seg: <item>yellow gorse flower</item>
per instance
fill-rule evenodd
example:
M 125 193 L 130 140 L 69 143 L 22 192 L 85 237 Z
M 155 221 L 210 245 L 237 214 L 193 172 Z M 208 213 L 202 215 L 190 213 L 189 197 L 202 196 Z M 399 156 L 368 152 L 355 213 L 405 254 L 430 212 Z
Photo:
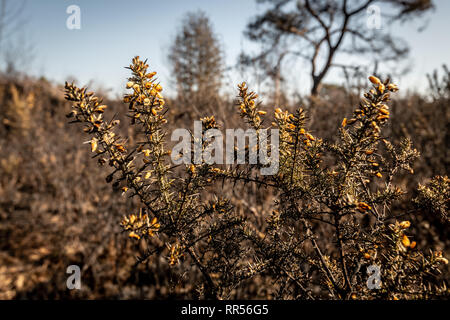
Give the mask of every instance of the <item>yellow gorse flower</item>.
M 357 205 L 357 210 L 362 213 L 366 213 L 365 212 L 372 209 L 371 206 L 364 202 L 359 202 Z
M 129 230 L 129 237 L 139 239 L 142 237 L 147 236 L 151 237 L 159 230 L 161 226 L 156 217 L 154 217 L 150 220 L 147 214 L 142 214 L 142 210 L 138 215 L 132 214 L 123 218 L 121 222 L 121 225 L 124 230 Z
M 378 79 L 378 78 L 374 76 L 370 76 L 369 79 L 372 83 L 376 85 L 380 85 L 381 83 L 380 79 Z
M 403 221 L 400 223 L 400 227 L 403 229 L 406 229 L 410 227 L 411 224 L 410 221 Z
M 411 243 L 409 239 L 406 235 L 403 235 L 401 241 L 404 247 L 408 248 L 409 246 L 410 248 Z

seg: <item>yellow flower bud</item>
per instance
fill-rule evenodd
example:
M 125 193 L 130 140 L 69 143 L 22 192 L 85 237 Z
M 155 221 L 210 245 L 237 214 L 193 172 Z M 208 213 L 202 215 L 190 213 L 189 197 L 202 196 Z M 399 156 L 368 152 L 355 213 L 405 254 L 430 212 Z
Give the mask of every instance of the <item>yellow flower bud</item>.
M 388 110 L 382 108 L 378 110 L 380 111 L 380 113 L 384 115 L 389 115 L 390 114 Z
M 97 140 L 98 139 L 94 138 L 91 141 L 91 152 L 95 152 L 97 149 L 98 143 L 97 145 Z
M 378 78 L 374 76 L 370 76 L 369 79 L 372 83 L 376 85 L 380 85 L 381 83 L 380 79 L 378 79 Z
M 138 240 L 140 239 L 140 236 L 138 235 L 133 231 L 129 233 L 129 237 L 132 238 L 134 238 Z
M 398 89 L 397 85 L 390 83 L 387 88 L 389 91 L 394 92 L 398 91 Z
M 142 151 L 145 157 L 149 157 L 151 152 L 150 151 L 149 149 L 146 149 Z
M 411 224 L 410 221 L 403 221 L 400 223 L 400 227 L 403 229 L 406 229 L 410 227 Z
M 403 246 L 407 248 L 410 247 L 411 243 L 409 239 L 406 235 L 403 235 L 401 242 L 402 242 Z
M 161 92 L 163 89 L 161 85 L 160 84 L 156 84 L 158 85 L 155 85 L 154 89 L 159 92 Z
M 357 206 L 357 210 L 362 213 L 366 213 L 365 212 L 372 209 L 371 206 L 364 202 L 359 202 Z

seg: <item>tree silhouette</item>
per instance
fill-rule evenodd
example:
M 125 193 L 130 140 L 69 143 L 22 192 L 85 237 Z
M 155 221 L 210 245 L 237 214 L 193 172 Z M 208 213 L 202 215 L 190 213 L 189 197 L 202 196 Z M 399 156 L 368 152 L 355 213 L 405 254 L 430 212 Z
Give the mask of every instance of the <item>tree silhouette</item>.
M 269 7 L 265 12 L 257 16 L 248 24 L 245 34 L 252 41 L 262 43 L 264 48 L 259 55 L 252 57 L 247 56 L 243 61 L 250 63 L 260 63 L 264 65 L 271 62 L 275 67 L 279 66 L 280 48 L 283 55 L 291 54 L 306 59 L 310 65 L 312 82 L 311 95 L 316 96 L 319 92 L 322 81 L 332 67 L 342 66 L 335 63 L 338 53 L 345 53 L 368 57 L 376 61 L 396 61 L 405 57 L 409 50 L 407 44 L 400 39 L 393 36 L 386 28 L 382 28 L 373 20 L 379 13 L 379 18 L 390 23 L 397 21 L 407 21 L 423 14 L 433 7 L 431 0 L 319 0 L 315 1 L 305 0 L 256 0 L 261 3 L 268 3 Z
M 215 103 L 219 93 L 223 71 L 223 58 L 219 42 L 217 37 L 213 32 L 210 21 L 204 12 L 200 11 L 195 13 L 188 13 L 184 19 L 181 28 L 170 49 L 169 56 L 169 60 L 172 66 L 173 73 L 176 79 L 178 95 L 178 101 L 188 108 L 194 111 L 198 116 L 203 114 L 206 111 L 211 112 L 215 107 Z

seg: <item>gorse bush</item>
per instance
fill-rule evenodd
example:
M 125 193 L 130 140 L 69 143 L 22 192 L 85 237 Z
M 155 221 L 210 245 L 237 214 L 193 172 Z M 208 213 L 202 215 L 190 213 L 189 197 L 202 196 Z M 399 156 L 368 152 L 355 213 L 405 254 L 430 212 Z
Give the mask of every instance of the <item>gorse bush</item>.
M 112 167 L 105 180 L 126 196 L 139 198 L 141 205 L 139 212 L 126 213 L 120 224 L 131 240 L 146 244 L 146 251 L 138 257 L 138 264 L 156 255 L 165 257 L 170 265 L 182 275 L 184 267 L 197 270 L 201 276 L 195 285 L 200 298 L 234 299 L 239 289 L 258 278 L 264 296 L 271 299 L 423 299 L 449 295 L 446 285 L 438 279 L 440 267 L 448 262 L 440 251 L 423 253 L 407 230 L 412 224 L 391 212 L 392 204 L 404 197 L 405 191 L 394 184 L 394 177 L 402 171 L 413 173 L 413 161 L 420 155 L 407 138 L 398 145 L 392 144 L 382 131 L 390 116 L 389 107 L 390 95 L 398 90 L 396 84 L 370 77 L 373 87 L 365 95 L 351 117 L 343 119 L 336 142 L 330 142 L 315 136 L 308 130 L 305 111 L 300 108 L 293 113 L 276 108 L 272 121 L 262 109 L 257 96 L 244 82 L 238 86 L 239 114 L 249 128 L 255 129 L 259 142 L 267 137 L 261 134 L 268 126 L 279 130 L 279 171 L 272 175 L 260 175 L 261 164 L 219 165 L 192 162 L 182 166 L 173 165 L 167 139 L 166 104 L 154 72 L 148 72 L 148 64 L 135 56 L 129 68 L 132 73 L 126 87 L 132 91 L 123 98 L 128 105 L 128 116 L 137 133 L 132 140 L 117 134 L 118 119 L 105 119 L 106 105 L 102 104 L 102 99 L 82 88 L 66 83 L 66 99 L 74 103 L 70 115 L 73 123 L 81 123 L 85 132 L 90 135 L 90 147 L 99 164 Z M 225 185 L 250 187 L 254 185 L 275 195 L 270 215 L 257 211 L 250 215 L 235 211 L 232 200 L 217 195 Z M 448 177 L 437 177 L 429 187 L 422 186 L 411 210 L 429 210 L 446 218 L 448 207 Z M 218 127 L 215 117 L 202 118 L 203 131 Z M 276 146 L 267 143 L 262 145 L 270 154 Z M 202 150 L 208 149 L 209 140 L 202 139 Z

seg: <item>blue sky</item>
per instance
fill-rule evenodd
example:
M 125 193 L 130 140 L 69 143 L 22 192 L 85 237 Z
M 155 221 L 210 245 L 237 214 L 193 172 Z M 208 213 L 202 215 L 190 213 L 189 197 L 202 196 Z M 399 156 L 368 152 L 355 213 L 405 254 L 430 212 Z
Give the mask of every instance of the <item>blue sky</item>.
M 163 1 L 143 0 L 115 1 L 109 0 L 70 0 L 48 1 L 28 0 L 25 15 L 28 21 L 24 26 L 24 33 L 31 41 L 34 47 L 34 57 L 32 71 L 35 75 L 42 75 L 52 80 L 62 82 L 70 76 L 77 78 L 80 84 L 85 84 L 92 80 L 98 85 L 113 89 L 113 93 L 121 93 L 128 71 L 122 67 L 128 65 L 134 55 L 148 57 L 152 69 L 158 72 L 160 80 L 166 87 L 170 84 L 170 72 L 166 59 L 167 51 L 185 12 L 201 9 L 207 13 L 213 23 L 214 30 L 218 34 L 224 48 L 227 65 L 234 65 L 240 50 L 254 50 L 255 46 L 246 41 L 242 33 L 249 19 L 264 9 L 256 4 L 254 0 L 167 0 Z M 450 0 L 436 0 L 436 12 L 429 15 L 429 25 L 422 33 L 417 33 L 417 24 L 407 24 L 395 29 L 395 33 L 407 40 L 411 48 L 411 60 L 414 71 L 397 81 L 402 86 L 413 90 L 426 84 L 425 74 L 445 63 L 450 64 Z M 73 3 L 81 8 L 81 30 L 70 30 L 66 28 L 67 13 L 66 8 Z M 296 78 L 294 84 L 301 87 L 300 92 L 307 92 L 309 85 L 308 71 L 302 72 L 295 72 Z M 233 83 L 243 80 L 235 73 L 228 81 Z M 335 75 L 330 75 L 326 80 L 330 82 L 337 81 Z

